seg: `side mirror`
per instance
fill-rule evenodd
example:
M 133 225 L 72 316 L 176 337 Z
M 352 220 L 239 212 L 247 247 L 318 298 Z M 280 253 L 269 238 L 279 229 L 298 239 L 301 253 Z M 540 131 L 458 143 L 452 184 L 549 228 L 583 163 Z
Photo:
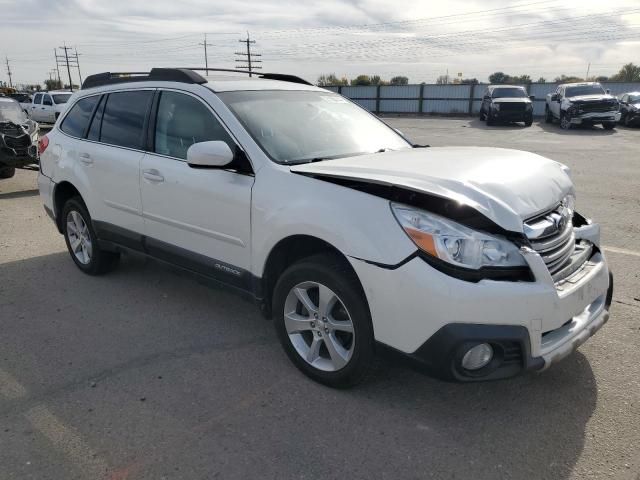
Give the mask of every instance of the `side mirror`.
M 609 89 L 607 89 L 605 90 L 606 94 L 610 94 L 611 92 L 611 90 Z
M 551 101 L 557 101 L 558 99 L 558 95 L 557 93 L 553 93 L 551 97 Z
M 234 160 L 234 154 L 226 142 L 220 141 L 207 141 L 192 145 L 187 151 L 187 163 L 192 166 L 209 167 L 223 167 L 228 165 Z
M 530 95 L 529 98 L 531 101 L 534 101 L 536 97 L 534 96 L 536 95 Z
M 490 96 L 489 95 L 485 95 L 484 94 L 483 99 L 486 100 L 490 99 Z

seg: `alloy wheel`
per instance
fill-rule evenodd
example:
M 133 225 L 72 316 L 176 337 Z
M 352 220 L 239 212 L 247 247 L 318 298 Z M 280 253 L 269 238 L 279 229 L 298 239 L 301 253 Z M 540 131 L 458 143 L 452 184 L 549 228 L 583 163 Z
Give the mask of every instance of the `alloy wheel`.
M 330 372 L 339 370 L 345 367 L 353 355 L 355 344 L 355 333 L 352 319 L 343 302 L 338 295 L 326 286 L 316 282 L 307 281 L 295 285 L 289 292 L 285 301 L 284 310 L 284 321 L 287 334 L 291 343 L 299 355 L 310 365 L 320 370 Z
M 71 250 L 74 255 L 79 262 L 84 265 L 88 265 L 91 261 L 93 250 L 91 239 L 88 227 L 81 214 L 77 210 L 72 210 L 67 214 L 66 232 Z

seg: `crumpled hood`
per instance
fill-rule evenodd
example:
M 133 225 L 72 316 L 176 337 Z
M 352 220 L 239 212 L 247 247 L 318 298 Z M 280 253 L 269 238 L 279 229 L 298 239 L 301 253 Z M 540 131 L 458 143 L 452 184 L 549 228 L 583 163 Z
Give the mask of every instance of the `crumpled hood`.
M 594 95 L 586 95 L 570 97 L 566 97 L 569 101 L 578 103 L 583 102 L 603 101 L 608 100 L 608 101 L 615 100 L 617 101 L 617 98 L 609 94 L 598 94 Z
M 473 147 L 439 147 L 411 149 L 364 155 L 292 166 L 290 171 L 302 174 L 350 179 L 404 188 L 458 201 L 475 209 L 506 230 L 523 233 L 523 220 L 552 208 L 574 190 L 567 166 L 530 152 L 495 148 Z

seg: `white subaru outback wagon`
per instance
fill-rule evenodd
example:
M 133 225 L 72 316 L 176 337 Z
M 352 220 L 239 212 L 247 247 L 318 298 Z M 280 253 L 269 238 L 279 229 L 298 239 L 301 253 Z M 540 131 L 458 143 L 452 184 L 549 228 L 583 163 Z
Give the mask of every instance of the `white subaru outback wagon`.
M 345 387 L 362 380 L 372 368 L 376 348 L 384 345 L 420 361 L 428 372 L 446 380 L 471 381 L 505 378 L 526 371 L 541 371 L 571 353 L 608 321 L 613 282 L 600 246 L 600 227 L 575 211 L 574 187 L 567 167 L 532 153 L 494 148 L 430 148 L 414 145 L 396 131 L 346 98 L 289 75 L 267 74 L 252 78 L 219 74 L 206 78 L 189 69 L 154 69 L 146 75 L 99 74 L 88 77 L 50 133 L 40 141 L 39 190 L 46 209 L 65 238 L 72 260 L 85 274 L 102 274 L 115 266 L 122 251 L 137 251 L 231 286 L 250 295 L 274 321 L 276 332 L 291 361 L 309 377 L 330 386 Z

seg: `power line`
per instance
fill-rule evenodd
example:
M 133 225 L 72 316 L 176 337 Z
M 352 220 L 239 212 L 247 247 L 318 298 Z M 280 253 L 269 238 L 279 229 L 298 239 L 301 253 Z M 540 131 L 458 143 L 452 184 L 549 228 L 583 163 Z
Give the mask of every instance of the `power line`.
M 257 70 L 262 68 L 260 65 L 255 65 L 263 62 L 259 60 L 252 59 L 252 57 L 261 57 L 261 54 L 251 53 L 251 45 L 257 42 L 254 40 L 250 40 L 249 32 L 247 32 L 247 38 L 244 40 L 239 40 L 240 43 L 246 43 L 246 53 L 240 52 L 235 52 L 235 55 L 246 58 L 235 59 L 236 63 L 245 63 L 248 65 L 236 65 L 236 68 L 250 71 L 249 76 L 252 77 L 253 70 Z

